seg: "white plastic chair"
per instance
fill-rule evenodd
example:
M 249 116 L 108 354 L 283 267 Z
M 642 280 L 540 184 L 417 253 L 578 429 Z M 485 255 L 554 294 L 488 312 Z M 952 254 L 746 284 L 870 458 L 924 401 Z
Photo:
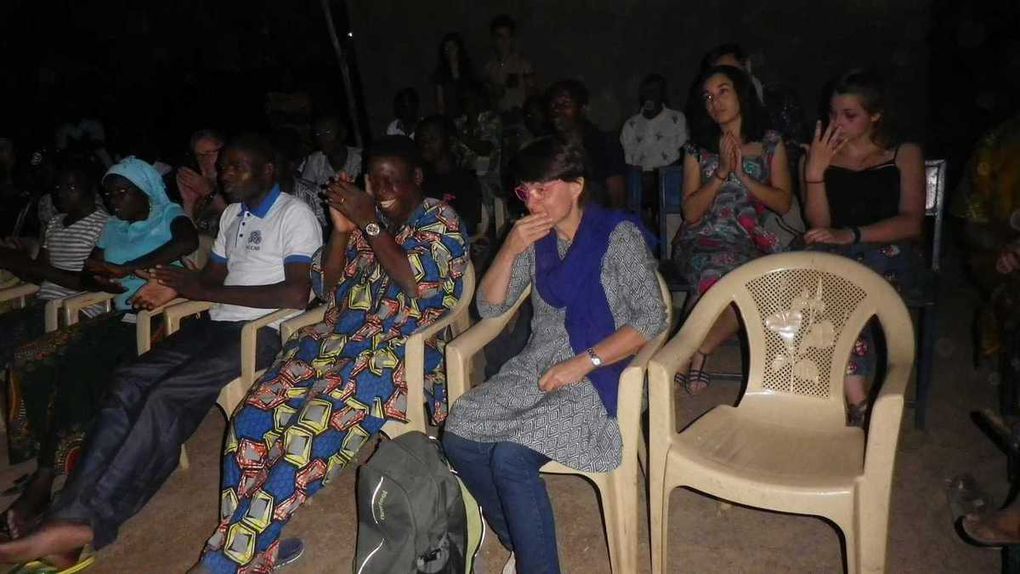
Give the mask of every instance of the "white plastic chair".
M 914 333 L 909 313 L 897 293 L 886 280 L 864 266 L 840 256 L 815 252 L 777 254 L 756 259 L 727 274 L 703 296 L 678 334 L 649 363 L 650 444 L 649 461 L 652 573 L 672 571 L 667 567 L 669 495 L 674 488 L 682 486 L 740 504 L 777 511 L 825 517 L 837 525 L 845 537 L 847 573 L 884 572 L 891 483 L 906 389 L 914 363 Z M 747 332 L 750 360 L 747 387 L 737 406 L 719 405 L 678 434 L 674 377 L 679 367 L 688 363 L 719 315 L 731 304 L 736 306 Z M 873 315 L 880 321 L 886 343 L 888 362 L 880 392 L 872 408 L 867 438 L 861 428 L 846 426 L 843 384 L 846 363 L 858 334 Z
M 618 422 L 623 440 L 623 452 L 621 465 L 609 473 L 588 473 L 575 470 L 555 462 L 549 462 L 540 469 L 542 473 L 579 475 L 594 483 L 601 499 L 612 573 L 617 574 L 629 574 L 639 571 L 637 566 L 640 490 L 642 486 L 641 475 L 644 441 L 641 429 L 641 418 L 646 364 L 665 341 L 669 328 L 647 343 L 629 364 L 621 376 L 618 400 Z M 483 319 L 446 346 L 448 398 L 451 405 L 480 379 L 481 369 L 475 368 L 473 359 L 481 354 L 481 350 L 502 331 L 531 291 L 529 286 L 508 311 L 497 317 Z M 658 278 L 661 293 L 671 325 L 673 308 L 669 289 L 660 274 Z
M 31 297 L 39 291 L 40 286 L 30 283 L 17 283 L 9 287 L 0 290 L 0 303 L 10 301 L 14 301 L 18 308 L 23 308 L 27 305 L 29 297 Z M 45 302 L 44 315 L 45 332 L 50 332 L 55 331 L 58 327 L 59 310 L 64 301 L 63 297 Z
M 280 309 L 254 320 L 246 322 L 241 331 L 241 374 L 223 387 L 217 399 L 217 403 L 228 420 L 237 406 L 243 400 L 249 389 L 265 369 L 256 370 L 257 348 L 257 334 L 261 328 L 296 315 L 301 311 L 294 309 Z M 164 312 L 167 336 L 171 335 L 179 330 L 181 321 L 185 318 L 197 315 L 212 308 L 214 303 L 202 301 L 185 301 L 165 308 Z M 186 470 L 190 466 L 184 445 L 181 447 L 180 466 Z

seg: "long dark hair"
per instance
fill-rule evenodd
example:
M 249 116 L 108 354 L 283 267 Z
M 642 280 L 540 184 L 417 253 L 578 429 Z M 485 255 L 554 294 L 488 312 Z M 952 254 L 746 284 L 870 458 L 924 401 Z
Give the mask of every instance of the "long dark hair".
M 714 66 L 703 71 L 692 86 L 687 105 L 687 116 L 691 124 L 691 140 L 696 146 L 714 153 L 719 153 L 718 145 L 721 134 L 721 129 L 707 112 L 702 93 L 705 84 L 713 75 L 722 74 L 732 82 L 739 102 L 741 117 L 741 136 L 745 142 L 761 141 L 769 127 L 769 120 L 766 110 L 759 100 L 749 77 L 743 70 L 730 66 Z
M 889 149 L 895 146 L 897 139 L 890 114 L 888 96 L 885 82 L 881 75 L 873 70 L 853 69 L 830 81 L 827 88 L 824 92 L 825 98 L 822 103 L 822 117 L 828 121 L 832 98 L 839 95 L 853 95 L 858 97 L 863 108 L 868 114 L 881 114 L 879 119 L 873 127 L 873 141 L 880 146 Z
M 447 42 L 453 42 L 457 47 L 457 58 L 461 81 L 474 81 L 474 76 L 470 58 L 467 53 L 463 39 L 459 33 L 451 32 L 444 35 L 438 46 L 437 53 L 437 66 L 435 72 L 435 78 L 437 82 L 445 82 L 453 79 L 450 65 L 444 49 Z

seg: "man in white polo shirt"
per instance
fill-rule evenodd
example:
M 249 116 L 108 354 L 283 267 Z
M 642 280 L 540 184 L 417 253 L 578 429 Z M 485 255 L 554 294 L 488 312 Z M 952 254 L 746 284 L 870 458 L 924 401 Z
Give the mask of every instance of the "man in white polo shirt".
M 220 174 L 225 192 L 233 203 L 224 211 L 210 261 L 201 272 L 169 267 L 151 270 L 153 279 L 135 297 L 136 306 L 152 308 L 177 296 L 217 303 L 207 317 L 185 322 L 183 328 L 134 361 L 116 371 L 110 393 L 93 428 L 76 471 L 52 507 L 46 522 L 33 534 L 0 547 L 0 554 L 18 561 L 44 555 L 62 569 L 77 561 L 78 548 L 90 543 L 97 549 L 115 540 L 119 526 L 143 507 L 177 466 L 180 447 L 211 409 L 222 387 L 240 374 L 240 334 L 243 323 L 281 308 L 305 309 L 310 294 L 310 258 L 322 244 L 321 229 L 308 205 L 282 192 L 277 184 L 273 148 L 259 136 L 243 136 L 231 142 L 221 160 Z M 257 368 L 267 368 L 280 348 L 279 333 L 272 327 L 258 332 Z

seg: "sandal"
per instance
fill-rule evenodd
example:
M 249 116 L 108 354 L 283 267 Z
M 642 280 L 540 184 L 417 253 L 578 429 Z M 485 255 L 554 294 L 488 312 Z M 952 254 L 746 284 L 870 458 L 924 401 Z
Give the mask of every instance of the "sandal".
M 704 369 L 708 356 L 700 351 L 696 351 L 694 356 L 701 355 L 700 368 L 693 368 L 694 358 L 692 357 L 691 366 L 687 373 L 676 373 L 674 380 L 689 396 L 695 396 L 709 387 L 711 383 L 711 379 L 709 374 Z
M 84 571 L 94 565 L 96 558 L 96 554 L 91 548 L 87 546 L 82 551 L 77 562 L 73 565 L 67 568 L 62 569 L 42 559 L 30 561 L 17 565 L 6 574 L 76 574 Z
M 23 524 L 18 524 L 15 517 L 17 516 L 12 508 L 9 508 L 0 515 L 0 540 L 5 541 L 12 541 L 17 539 L 32 531 L 42 520 L 42 515 L 38 515 L 33 519 Z

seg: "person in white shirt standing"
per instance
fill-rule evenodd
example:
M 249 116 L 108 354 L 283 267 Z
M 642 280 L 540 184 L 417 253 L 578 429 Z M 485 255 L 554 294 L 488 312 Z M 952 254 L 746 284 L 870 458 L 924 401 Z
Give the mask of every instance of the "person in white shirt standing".
M 651 74 L 644 78 L 640 85 L 638 95 L 641 111 L 630 118 L 624 123 L 621 133 L 620 140 L 624 150 L 625 160 L 628 165 L 640 167 L 643 172 L 652 172 L 661 167 L 676 163 L 681 158 L 681 149 L 688 139 L 686 119 L 682 111 L 670 109 L 666 104 L 666 81 L 661 75 Z
M 207 318 L 193 319 L 146 354 L 114 371 L 109 393 L 93 427 L 75 473 L 51 507 L 45 521 L 31 535 L 0 545 L 0 562 L 20 562 L 45 556 L 50 565 L 61 570 L 86 561 L 81 549 L 90 543 L 97 549 L 114 541 L 121 524 L 141 509 L 178 465 L 180 445 L 193 433 L 213 405 L 222 387 L 241 373 L 240 334 L 245 321 L 255 319 L 280 308 L 305 309 L 309 298 L 311 257 L 322 244 L 321 230 L 307 204 L 282 192 L 276 182 L 275 153 L 269 143 L 259 136 L 241 136 L 228 144 L 219 169 L 226 195 L 234 202 L 224 211 L 209 264 L 201 271 L 165 266 L 150 270 L 151 280 L 134 298 L 135 307 L 153 308 L 178 296 L 217 303 Z M 278 330 L 266 327 L 258 333 L 256 368 L 267 368 L 281 347 Z
M 658 210 L 658 169 L 665 166 L 676 164 L 682 156 L 681 150 L 688 138 L 687 122 L 684 113 L 667 107 L 667 86 L 665 78 L 658 74 L 650 74 L 643 79 L 638 89 L 638 100 L 641 107 L 640 111 L 625 122 L 621 131 L 620 139 L 624 152 L 626 164 L 640 169 L 642 173 L 642 209 L 652 221 Z
M 308 155 L 298 168 L 299 177 L 295 180 L 294 194 L 310 206 L 321 226 L 325 229 L 329 224 L 324 207 L 324 202 L 320 194 L 323 186 L 340 173 L 346 173 L 351 179 L 355 179 L 361 174 L 362 164 L 362 149 L 346 145 L 347 133 L 346 122 L 339 117 L 331 115 L 318 118 L 313 125 L 313 134 L 317 150 Z

